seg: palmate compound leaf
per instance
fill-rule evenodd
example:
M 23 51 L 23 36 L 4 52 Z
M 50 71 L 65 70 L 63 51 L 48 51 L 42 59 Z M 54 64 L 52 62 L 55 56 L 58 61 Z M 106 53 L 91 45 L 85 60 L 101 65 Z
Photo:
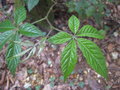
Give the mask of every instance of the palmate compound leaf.
M 21 46 L 18 44 L 14 42 L 14 41 L 19 41 L 20 39 L 19 40 L 19 36 L 17 33 L 13 38 L 12 40 L 15 40 L 13 41 L 9 44 L 8 47 L 6 55 L 7 66 L 11 73 L 14 75 L 17 67 L 20 61 L 20 57 L 10 58 L 13 57 L 15 55 L 20 53 L 21 51 Z
M 8 41 L 11 39 L 15 32 L 13 31 L 7 31 L 5 32 L 0 34 L 0 49 L 2 49 L 2 48 L 6 43 Z
M 24 21 L 26 18 L 26 11 L 24 7 L 22 6 L 17 8 L 16 7 L 14 14 L 14 18 L 15 22 L 17 25 Z
M 80 24 L 80 23 L 79 19 L 75 16 L 73 14 L 73 17 L 72 15 L 68 21 L 68 25 L 71 31 L 75 34 L 76 34 L 79 28 Z
M 77 34 L 77 36 L 81 36 L 92 37 L 94 38 L 103 39 L 104 37 L 99 31 L 90 25 L 86 25 L 84 26 L 83 26 Z
M 0 23 L 0 32 L 5 32 L 6 31 L 15 29 L 14 25 L 12 24 L 10 20 L 6 20 Z
M 20 28 L 19 32 L 24 35 L 29 37 L 33 37 L 44 36 L 44 33 L 41 31 L 35 26 L 29 23 L 24 23 L 26 24 L 22 24 L 20 27 Z
M 64 49 L 62 53 L 61 60 L 61 68 L 64 76 L 64 80 L 66 80 L 69 75 L 71 74 L 74 69 L 77 62 L 77 53 L 76 42 L 73 40 L 72 39 Z
M 48 39 L 48 41 L 54 44 L 62 44 L 70 40 L 72 37 L 71 35 L 65 32 L 60 32 Z
M 105 78 L 107 79 L 108 78 L 108 74 L 106 65 L 105 58 L 103 54 L 100 49 L 96 44 L 89 40 L 81 38 L 79 38 L 78 40 L 77 38 L 78 44 L 78 45 L 83 54 L 83 55 L 86 59 L 88 64 L 99 74 Z

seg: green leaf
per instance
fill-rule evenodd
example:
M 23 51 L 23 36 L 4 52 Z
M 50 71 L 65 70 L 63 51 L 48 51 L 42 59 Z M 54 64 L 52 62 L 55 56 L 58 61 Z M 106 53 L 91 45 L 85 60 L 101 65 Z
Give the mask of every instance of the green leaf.
M 72 31 L 75 35 L 77 31 L 78 31 L 80 23 L 78 18 L 77 17 L 73 15 L 73 17 L 72 15 L 68 21 L 68 25 L 71 31 Z
M 0 49 L 2 49 L 2 48 L 8 40 L 10 40 L 13 35 L 14 31 L 7 31 L 5 32 L 0 34 Z
M 60 32 L 48 39 L 48 41 L 54 44 L 62 44 L 68 41 L 72 38 L 71 35 L 65 32 Z
M 6 31 L 15 29 L 15 27 L 13 25 L 10 20 L 6 20 L 0 23 L 0 32 L 5 32 Z
M 13 42 L 11 42 L 8 46 L 7 52 L 6 55 L 6 59 L 8 68 L 13 75 L 14 75 L 17 67 L 20 61 L 20 57 L 10 58 L 17 54 L 21 52 L 21 46 L 20 45 Z M 19 41 L 19 36 L 20 35 L 16 34 L 13 39 L 13 40 L 18 41 Z
M 77 34 L 77 36 L 81 36 L 92 37 L 94 38 L 103 39 L 104 37 L 99 31 L 90 25 L 86 25 L 84 26 L 83 26 Z
M 25 8 L 21 6 L 21 7 L 16 8 L 14 14 L 14 18 L 15 22 L 17 25 L 24 21 L 26 18 L 26 12 Z
M 19 32 L 24 35 L 29 37 L 33 37 L 44 36 L 43 32 L 42 32 L 35 26 L 31 24 L 27 23 L 23 24 L 20 26 L 20 28 Z
M 83 55 L 86 59 L 88 64 L 99 74 L 105 78 L 107 79 L 108 78 L 108 74 L 106 65 L 105 58 L 99 47 L 94 43 L 91 41 L 86 39 L 80 38 L 81 39 L 77 39 L 78 43 L 78 45 L 83 54 Z
M 61 66 L 64 77 L 64 79 L 65 81 L 70 74 L 71 74 L 74 69 L 77 62 L 77 49 L 76 51 L 77 47 L 76 49 L 76 44 L 74 40 L 71 40 L 68 44 L 64 49 L 62 53 L 61 60 Z
M 28 10 L 31 11 L 39 2 L 39 0 L 28 0 L 27 3 Z

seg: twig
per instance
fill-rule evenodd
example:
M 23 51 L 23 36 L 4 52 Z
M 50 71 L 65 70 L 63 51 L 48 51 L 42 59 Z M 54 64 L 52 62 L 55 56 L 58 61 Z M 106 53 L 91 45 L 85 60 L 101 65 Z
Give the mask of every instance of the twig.
M 6 72 L 5 70 L 2 74 L 0 82 L 0 85 L 2 85 L 4 81 Z
M 42 21 L 47 20 L 49 15 L 53 8 L 57 3 L 54 3 L 50 8 L 47 13 L 45 17 L 34 22 L 31 24 L 35 24 Z
M 5 90 L 8 90 L 9 89 L 10 79 L 9 81 L 9 76 L 5 77 L 7 78 L 7 83 L 5 87 Z
M 52 25 L 48 18 L 50 13 L 55 5 L 58 3 L 56 2 L 53 0 L 52 0 L 54 3 L 50 8 L 47 13 L 45 17 L 34 22 L 31 24 L 35 24 L 42 21 L 46 20 L 50 26 L 50 28 L 60 32 L 61 31 L 63 31 L 57 28 Z
M 46 20 L 46 17 L 43 18 L 32 23 L 33 24 L 35 24 L 42 21 Z

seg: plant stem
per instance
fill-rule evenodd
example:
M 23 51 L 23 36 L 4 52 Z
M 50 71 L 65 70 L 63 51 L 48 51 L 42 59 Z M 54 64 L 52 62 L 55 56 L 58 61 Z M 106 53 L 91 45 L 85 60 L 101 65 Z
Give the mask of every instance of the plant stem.
M 53 29 L 60 32 L 61 31 L 63 31 L 57 28 L 52 25 L 48 18 L 50 13 L 51 12 L 53 8 L 57 3 L 54 1 L 54 3 L 50 8 L 47 13 L 45 17 L 34 22 L 31 24 L 35 24 L 42 21 L 46 20 L 50 26 L 51 28 L 52 29 Z
M 43 18 L 38 20 L 32 23 L 33 24 L 35 24 L 42 21 L 46 20 L 46 17 Z
M 35 24 L 42 21 L 47 20 L 49 15 L 53 8 L 57 3 L 56 3 L 52 5 L 48 11 L 45 17 L 34 22 L 31 24 Z

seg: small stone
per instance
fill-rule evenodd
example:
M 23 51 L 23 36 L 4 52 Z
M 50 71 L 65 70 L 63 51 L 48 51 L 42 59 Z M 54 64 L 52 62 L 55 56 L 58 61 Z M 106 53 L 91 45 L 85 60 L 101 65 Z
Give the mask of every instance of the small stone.
M 84 79 L 81 77 L 78 79 L 81 81 Z
M 30 83 L 25 83 L 24 88 L 28 88 L 32 85 Z
M 84 74 L 87 74 L 87 71 L 84 71 Z
M 108 74 L 113 74 L 110 72 L 108 72 Z
M 28 77 L 27 76 L 26 81 L 29 81 L 31 79 Z
M 101 77 L 98 73 L 97 76 L 99 79 Z
M 114 32 L 113 35 L 116 37 L 119 35 L 118 32 Z
M 90 69 L 88 69 L 88 74 L 90 71 Z
M 112 58 L 114 59 L 118 59 L 118 54 L 119 56 L 118 52 L 112 52 Z
M 99 81 L 98 79 L 98 83 L 101 83 L 100 79 Z

